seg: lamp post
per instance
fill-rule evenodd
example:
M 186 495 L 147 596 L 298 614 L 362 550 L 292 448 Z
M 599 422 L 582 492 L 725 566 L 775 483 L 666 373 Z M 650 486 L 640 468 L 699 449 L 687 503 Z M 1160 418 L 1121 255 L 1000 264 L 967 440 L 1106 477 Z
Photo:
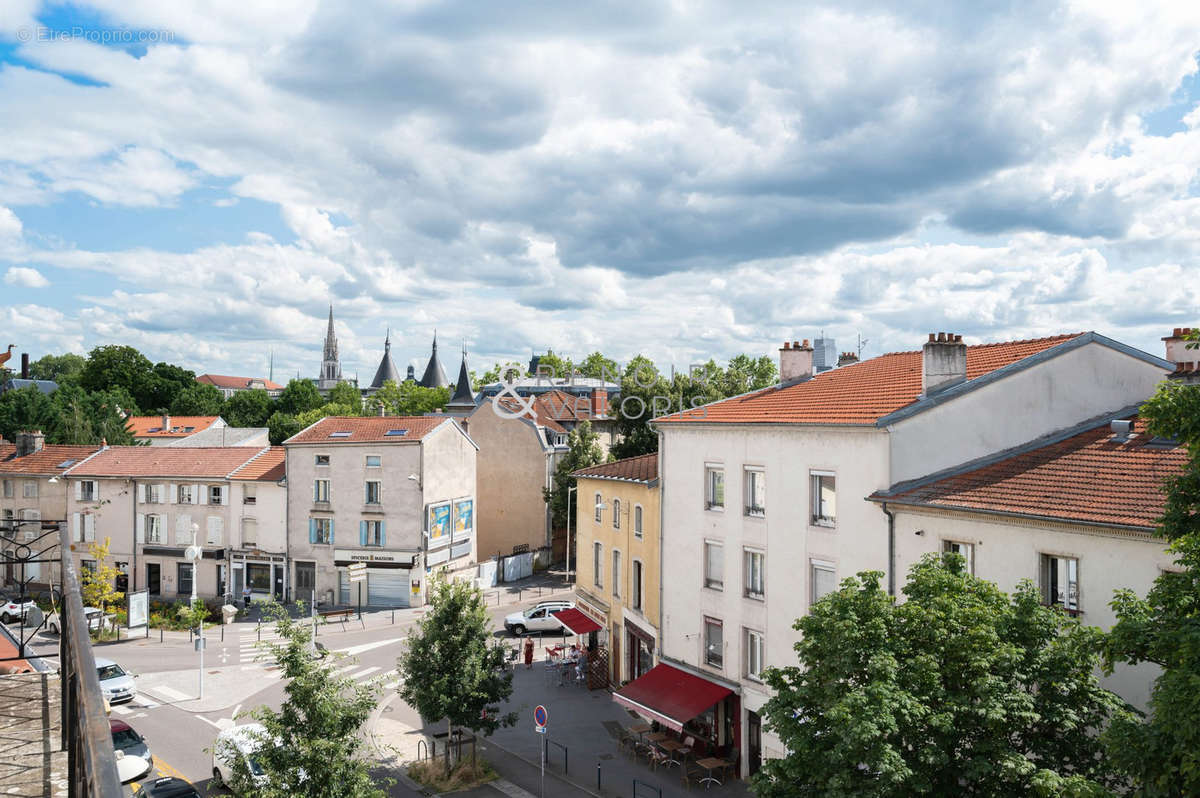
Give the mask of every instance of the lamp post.
M 571 520 L 572 516 L 571 509 L 571 495 L 577 491 L 577 485 L 573 485 L 568 488 L 567 503 L 567 535 L 565 555 L 568 585 L 571 584 L 572 569 L 571 568 Z
M 198 566 L 202 556 L 202 549 L 198 542 L 199 525 L 195 523 L 191 523 L 192 543 L 185 551 L 185 556 L 192 564 L 192 584 L 189 609 L 194 611 L 194 607 L 197 599 Z M 199 665 L 199 700 L 204 698 L 204 653 L 203 616 L 198 619 L 198 636 L 196 644 L 200 656 Z

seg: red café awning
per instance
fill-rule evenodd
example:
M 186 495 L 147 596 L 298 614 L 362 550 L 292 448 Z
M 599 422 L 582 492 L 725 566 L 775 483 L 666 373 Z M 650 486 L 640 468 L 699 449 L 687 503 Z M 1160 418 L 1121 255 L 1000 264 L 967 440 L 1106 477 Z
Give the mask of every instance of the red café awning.
M 566 629 L 577 635 L 582 635 L 601 630 L 602 626 L 579 610 L 574 608 L 568 608 L 551 614 L 561 622 Z
M 676 731 L 682 731 L 683 724 L 697 716 L 733 692 L 728 688 L 666 664 L 660 664 L 612 695 L 614 701 L 642 715 L 659 722 Z

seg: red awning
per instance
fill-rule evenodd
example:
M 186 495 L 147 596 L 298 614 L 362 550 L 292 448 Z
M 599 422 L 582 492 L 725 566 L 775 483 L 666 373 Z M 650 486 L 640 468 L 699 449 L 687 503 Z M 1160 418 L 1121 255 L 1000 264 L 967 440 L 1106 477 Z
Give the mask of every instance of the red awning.
M 614 701 L 650 719 L 655 720 L 677 731 L 682 731 L 683 724 L 697 716 L 733 692 L 728 688 L 666 664 L 660 664 L 612 695 Z
M 561 622 L 566 629 L 577 635 L 582 635 L 602 629 L 601 625 L 577 609 L 569 608 L 551 614 Z

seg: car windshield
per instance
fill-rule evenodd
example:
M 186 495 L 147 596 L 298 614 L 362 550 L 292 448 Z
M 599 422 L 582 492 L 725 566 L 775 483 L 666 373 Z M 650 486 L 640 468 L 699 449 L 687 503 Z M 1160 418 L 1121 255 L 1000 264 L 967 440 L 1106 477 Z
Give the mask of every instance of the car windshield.
M 256 755 L 249 755 L 247 758 L 249 768 L 252 775 L 257 776 L 263 775 L 265 771 L 262 767 Z
M 138 734 L 132 729 L 126 729 L 112 732 L 112 736 L 114 748 L 123 750 L 140 744 L 142 740 Z
M 114 663 L 109 665 L 101 666 L 97 668 L 98 676 L 101 681 L 117 678 L 126 675 L 122 668 L 118 665 Z

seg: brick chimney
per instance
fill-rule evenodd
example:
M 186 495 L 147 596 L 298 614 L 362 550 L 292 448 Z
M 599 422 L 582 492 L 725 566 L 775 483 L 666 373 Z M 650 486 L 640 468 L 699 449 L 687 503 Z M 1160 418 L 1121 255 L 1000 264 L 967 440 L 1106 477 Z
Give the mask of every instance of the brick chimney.
M 30 431 L 18 432 L 16 436 L 16 456 L 21 457 L 43 450 L 45 435 L 39 430 L 30 432 Z
M 813 350 L 808 339 L 802 341 L 785 342 L 779 351 L 779 368 L 781 384 L 787 384 L 803 381 L 811 378 L 813 374 Z
M 1194 343 L 1187 338 L 1194 332 L 1194 328 L 1174 328 L 1172 334 L 1162 339 L 1165 343 L 1165 358 L 1174 364 L 1175 368 L 1173 372 L 1169 377 L 1176 380 L 1181 380 L 1188 384 L 1200 384 L 1200 348 L 1187 349 L 1189 343 Z
M 608 396 L 607 389 L 602 387 L 597 387 L 592 392 L 590 396 L 590 410 L 593 418 L 603 418 L 608 416 Z
M 853 364 L 859 362 L 859 359 L 856 353 L 852 352 L 844 352 L 839 355 L 837 364 L 839 367 Z
M 923 367 L 922 382 L 922 396 L 931 396 L 965 381 L 967 368 L 966 346 L 962 341 L 962 335 L 944 332 L 929 333 L 928 341 L 924 344 L 922 354 Z

